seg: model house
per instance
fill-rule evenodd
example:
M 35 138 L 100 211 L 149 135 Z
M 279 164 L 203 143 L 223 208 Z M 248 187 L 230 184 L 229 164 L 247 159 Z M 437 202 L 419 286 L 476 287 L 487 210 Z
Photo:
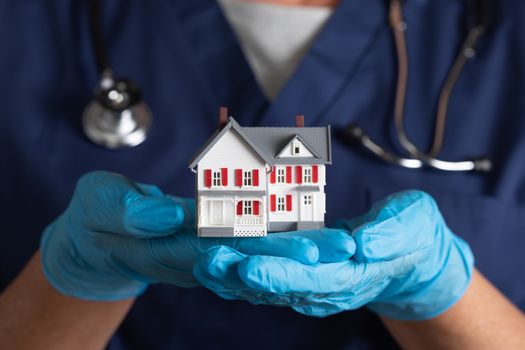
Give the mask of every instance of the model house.
M 198 235 L 202 237 L 245 237 L 264 236 L 269 232 L 320 228 L 324 226 L 325 202 L 324 187 L 326 183 L 325 165 L 331 164 L 330 126 L 324 127 L 304 127 L 304 118 L 300 116 L 296 117 L 296 127 L 242 127 L 231 117 L 227 118 L 227 109 L 221 108 L 221 126 L 196 155 L 189 166 L 196 174 L 197 222 Z

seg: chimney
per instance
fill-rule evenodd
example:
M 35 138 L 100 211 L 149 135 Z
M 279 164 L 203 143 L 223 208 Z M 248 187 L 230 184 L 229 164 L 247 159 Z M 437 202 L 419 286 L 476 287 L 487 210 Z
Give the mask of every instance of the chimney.
M 302 127 L 300 128 L 304 127 L 304 115 L 297 115 L 296 118 L 296 127 Z
M 224 106 L 221 106 L 219 109 L 219 130 L 220 130 L 226 126 L 228 117 L 228 108 Z

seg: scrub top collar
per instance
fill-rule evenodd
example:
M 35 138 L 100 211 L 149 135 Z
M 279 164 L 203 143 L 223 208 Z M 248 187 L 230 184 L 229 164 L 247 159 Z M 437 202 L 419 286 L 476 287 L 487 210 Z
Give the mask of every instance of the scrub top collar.
M 216 104 L 227 105 L 242 125 L 262 125 L 289 126 L 294 120 L 294 116 L 299 113 L 305 115 L 307 124 L 317 124 L 338 97 L 339 93 L 349 81 L 382 29 L 386 29 L 386 9 L 384 1 L 378 0 L 363 1 L 357 0 L 347 0 L 340 3 L 294 73 L 273 102 L 268 101 L 259 87 L 233 32 L 215 0 L 191 0 L 177 3 L 176 8 L 178 15 L 196 62 L 204 73 L 216 100 Z

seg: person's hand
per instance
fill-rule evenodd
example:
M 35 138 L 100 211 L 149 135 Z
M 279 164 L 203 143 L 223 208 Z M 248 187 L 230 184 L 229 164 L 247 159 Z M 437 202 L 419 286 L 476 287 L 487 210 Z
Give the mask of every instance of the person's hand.
M 246 255 L 267 255 L 295 259 L 304 264 L 315 264 L 318 260 L 341 261 L 348 259 L 356 249 L 353 242 L 342 230 L 330 230 L 328 235 L 315 231 L 307 232 L 301 235 L 287 234 L 272 234 L 264 238 L 198 238 L 195 229 L 195 205 L 193 200 L 173 197 L 163 194 L 157 186 L 137 184 L 120 175 L 100 171 L 86 174 L 80 180 L 67 210 L 46 228 L 41 243 L 41 261 L 47 279 L 55 288 L 64 294 L 91 300 L 118 300 L 140 295 L 150 283 L 163 282 L 189 288 L 198 284 L 191 271 L 197 258 L 202 252 L 215 245 L 227 245 Z
M 468 244 L 452 233 L 445 223 L 434 200 L 424 192 L 408 191 L 395 194 L 375 205 L 369 213 L 358 219 L 341 221 L 335 226 L 349 230 L 356 243 L 356 253 L 349 261 L 310 265 L 282 257 L 258 256 L 247 256 L 228 247 L 215 247 L 206 252 L 195 266 L 194 273 L 201 283 L 222 297 L 229 299 L 244 299 L 256 304 L 266 304 L 290 306 L 302 314 L 322 317 L 342 311 L 355 309 L 365 305 L 370 309 L 381 315 L 400 320 L 417 320 L 431 318 L 443 312 L 462 297 L 470 281 L 473 265 L 473 257 Z

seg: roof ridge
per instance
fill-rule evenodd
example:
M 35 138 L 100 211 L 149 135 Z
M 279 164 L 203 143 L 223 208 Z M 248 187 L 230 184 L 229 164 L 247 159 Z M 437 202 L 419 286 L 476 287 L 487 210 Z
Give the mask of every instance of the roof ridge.
M 303 127 L 289 126 L 241 126 L 242 129 L 262 129 L 264 128 L 271 129 L 313 129 L 311 128 L 325 129 L 329 127 L 327 126 L 307 126 Z
M 330 125 L 322 126 L 309 126 L 305 127 L 289 126 L 241 126 L 234 118 L 230 116 L 227 123 L 223 128 L 216 131 L 199 150 L 194 156 L 190 162 L 189 167 L 193 169 L 200 160 L 223 135 L 233 129 L 244 142 L 262 159 L 268 164 L 272 165 L 278 161 L 277 156 L 279 156 L 282 150 L 293 138 L 297 137 L 314 156 L 320 163 L 331 164 L 331 129 Z M 275 147 L 266 143 L 275 143 Z M 291 136 L 286 141 L 283 137 Z
M 194 168 L 203 156 L 208 153 L 208 152 L 223 135 L 232 129 L 251 147 L 256 154 L 268 164 L 272 165 L 273 158 L 269 157 L 254 144 L 252 139 L 247 135 L 245 135 L 242 129 L 242 126 L 239 125 L 234 118 L 230 116 L 226 125 L 221 129 L 216 130 L 214 133 L 199 150 L 192 159 L 188 167 L 190 168 Z

